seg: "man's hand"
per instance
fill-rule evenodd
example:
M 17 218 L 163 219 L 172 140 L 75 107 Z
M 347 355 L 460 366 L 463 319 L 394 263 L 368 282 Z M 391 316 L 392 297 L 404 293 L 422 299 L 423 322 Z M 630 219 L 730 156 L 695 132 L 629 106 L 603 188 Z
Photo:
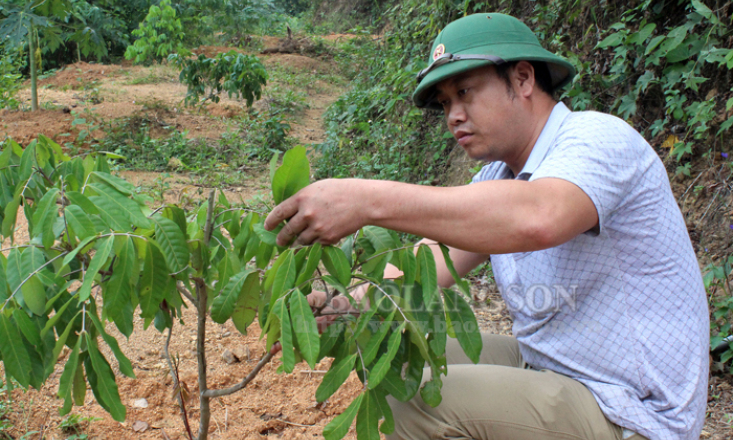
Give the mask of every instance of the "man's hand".
M 328 295 L 322 291 L 314 291 L 307 296 L 308 303 L 313 309 L 320 310 L 320 316 L 316 316 L 316 320 L 319 332 L 320 334 L 340 316 L 347 315 L 353 315 L 357 316 L 363 311 L 369 309 L 369 299 L 364 297 L 365 289 L 358 288 L 351 294 L 355 301 L 361 307 L 358 309 L 354 308 L 346 297 L 339 295 L 332 298 L 330 304 L 327 305 Z
M 277 237 L 277 245 L 286 246 L 297 236 L 296 245 L 307 245 L 317 242 L 327 245 L 336 243 L 342 238 L 353 233 L 368 223 L 366 213 L 370 208 L 368 200 L 370 181 L 355 179 L 329 179 L 316 182 L 305 188 L 292 197 L 279 204 L 268 216 L 264 224 L 265 229 L 272 230 L 284 220 L 288 221 Z
M 333 297 L 330 304 L 326 305 L 328 298 L 327 292 L 321 291 L 314 291 L 307 296 L 307 300 L 312 309 L 316 310 L 320 310 L 320 315 L 316 317 L 317 328 L 319 333 L 323 333 L 339 316 L 348 315 L 358 316 L 363 311 L 369 309 L 369 299 L 363 296 L 366 292 L 366 288 L 360 287 L 351 292 L 353 299 L 360 305 L 360 309 L 357 309 L 352 306 L 348 299 L 341 295 Z M 279 341 L 274 343 L 270 350 L 273 355 L 283 349 Z

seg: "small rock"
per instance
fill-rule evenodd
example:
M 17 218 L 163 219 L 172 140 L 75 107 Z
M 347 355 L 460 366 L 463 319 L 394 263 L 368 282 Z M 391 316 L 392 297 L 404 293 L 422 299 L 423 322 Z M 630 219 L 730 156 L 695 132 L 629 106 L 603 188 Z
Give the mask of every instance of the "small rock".
M 146 431 L 149 427 L 148 423 L 147 423 L 143 421 L 137 421 L 133 423 L 132 428 L 135 432 L 141 433 Z
M 145 398 L 141 398 L 134 401 L 133 406 L 139 408 L 146 408 L 148 407 L 148 403 L 146 399 Z
M 236 348 L 233 352 L 233 355 L 241 362 L 250 360 L 250 355 L 248 345 L 243 347 Z
M 228 364 L 230 365 L 235 363 L 239 361 L 231 351 L 227 349 L 222 355 L 222 359 Z

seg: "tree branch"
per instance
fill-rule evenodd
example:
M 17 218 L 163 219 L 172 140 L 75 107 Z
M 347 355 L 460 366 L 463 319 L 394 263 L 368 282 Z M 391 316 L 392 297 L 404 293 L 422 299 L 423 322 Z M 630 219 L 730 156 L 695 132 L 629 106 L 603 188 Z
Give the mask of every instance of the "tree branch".
M 169 351 L 169 347 L 172 335 L 172 325 L 169 329 L 168 335 L 164 347 L 164 351 L 173 381 L 174 390 L 176 390 L 175 395 L 179 405 L 186 430 L 190 440 L 193 440 L 193 435 L 189 424 L 188 417 L 185 407 L 185 403 L 181 393 L 181 389 L 177 371 L 179 371 L 174 366 Z
M 183 286 L 182 282 L 178 281 L 176 284 L 177 290 L 185 297 L 195 306 L 199 305 L 198 304 L 197 300 L 194 298 L 190 291 Z
M 238 384 L 229 388 L 214 390 L 207 390 L 203 395 L 210 398 L 225 396 L 232 394 L 246 387 L 256 376 L 260 371 L 274 356 L 273 352 L 269 351 L 258 363 L 252 371 Z

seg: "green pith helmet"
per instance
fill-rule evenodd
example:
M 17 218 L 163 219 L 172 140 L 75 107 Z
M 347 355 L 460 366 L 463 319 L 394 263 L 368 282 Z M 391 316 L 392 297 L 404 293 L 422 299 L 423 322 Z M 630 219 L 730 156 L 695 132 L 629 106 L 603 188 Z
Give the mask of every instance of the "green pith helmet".
M 418 86 L 413 95 L 413 100 L 418 107 L 442 109 L 434 100 L 435 90 L 434 86 L 443 80 L 460 73 L 482 66 L 522 60 L 547 62 L 552 80 L 553 89 L 559 88 L 570 82 L 576 73 L 574 67 L 566 60 L 542 48 L 536 36 L 526 25 L 514 17 L 497 13 L 482 13 L 467 16 L 452 22 L 443 29 L 434 41 L 428 62 L 429 66 L 418 74 Z

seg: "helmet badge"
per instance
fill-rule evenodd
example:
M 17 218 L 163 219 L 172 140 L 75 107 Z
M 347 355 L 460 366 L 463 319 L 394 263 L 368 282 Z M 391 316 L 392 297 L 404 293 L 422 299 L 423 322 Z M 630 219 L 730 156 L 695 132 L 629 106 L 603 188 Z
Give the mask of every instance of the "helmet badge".
M 441 42 L 435 49 L 432 56 L 433 60 L 434 61 L 444 54 L 445 52 L 445 47 Z

